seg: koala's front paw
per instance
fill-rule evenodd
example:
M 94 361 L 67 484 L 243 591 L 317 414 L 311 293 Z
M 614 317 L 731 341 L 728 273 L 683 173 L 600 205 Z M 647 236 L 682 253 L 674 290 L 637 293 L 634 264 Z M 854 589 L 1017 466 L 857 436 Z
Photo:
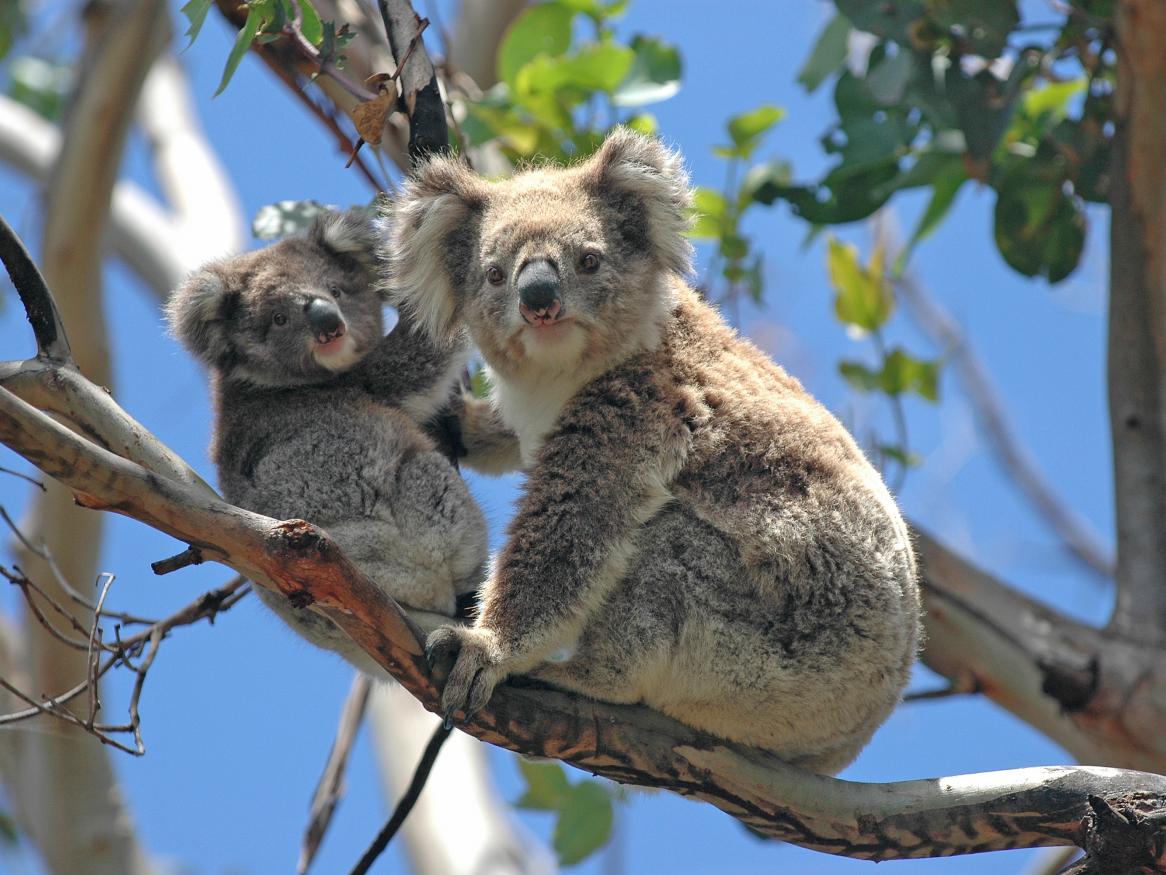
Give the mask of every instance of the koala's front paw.
M 507 673 L 501 666 L 501 654 L 490 632 L 472 627 L 442 626 L 427 637 L 426 654 L 438 683 L 443 675 L 447 675 L 443 686 L 442 707 L 448 723 L 454 713 L 461 712 L 468 718 L 488 702 L 496 685 L 506 677 Z

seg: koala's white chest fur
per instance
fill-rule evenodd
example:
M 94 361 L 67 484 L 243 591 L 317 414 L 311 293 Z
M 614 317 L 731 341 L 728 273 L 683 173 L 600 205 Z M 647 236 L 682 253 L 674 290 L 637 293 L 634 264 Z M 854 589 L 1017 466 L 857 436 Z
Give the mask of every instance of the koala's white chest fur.
M 581 381 L 578 375 L 563 375 L 507 381 L 491 370 L 492 400 L 503 420 L 517 435 L 524 467 L 531 465 L 543 440 L 553 427 L 564 407 L 585 381 Z

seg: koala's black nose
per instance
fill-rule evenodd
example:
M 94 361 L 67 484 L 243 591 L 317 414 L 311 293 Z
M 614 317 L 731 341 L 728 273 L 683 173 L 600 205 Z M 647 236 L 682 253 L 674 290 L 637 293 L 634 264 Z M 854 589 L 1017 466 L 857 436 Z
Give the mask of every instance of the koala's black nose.
M 320 343 L 325 343 L 343 335 L 346 329 L 344 321 L 339 309 L 333 302 L 320 298 L 314 298 L 305 307 L 305 312 L 310 329 Z
M 560 299 L 561 286 L 557 270 L 550 261 L 542 259 L 529 262 L 522 267 L 516 279 L 516 284 L 521 304 L 535 313 L 549 309 Z

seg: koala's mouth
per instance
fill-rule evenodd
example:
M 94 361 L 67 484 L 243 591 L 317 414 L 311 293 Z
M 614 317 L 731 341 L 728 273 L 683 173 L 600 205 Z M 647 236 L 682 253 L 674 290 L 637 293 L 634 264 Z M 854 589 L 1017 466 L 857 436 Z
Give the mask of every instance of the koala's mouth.
M 360 357 L 355 339 L 342 327 L 332 331 L 315 335 L 312 350 L 312 356 L 321 365 L 329 371 L 336 372 L 345 370 L 352 366 Z
M 520 314 L 527 325 L 537 328 L 553 325 L 565 317 L 565 311 L 560 300 L 556 299 L 547 306 L 537 309 L 532 308 L 520 302 L 519 307 Z

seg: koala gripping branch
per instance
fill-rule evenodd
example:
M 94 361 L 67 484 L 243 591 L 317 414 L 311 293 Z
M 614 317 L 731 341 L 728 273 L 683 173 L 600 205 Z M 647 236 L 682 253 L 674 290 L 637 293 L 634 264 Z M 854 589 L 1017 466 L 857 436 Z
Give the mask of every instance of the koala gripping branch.
M 610 705 L 519 682 L 500 686 L 486 708 L 458 728 L 480 739 L 525 754 L 556 758 L 617 781 L 661 788 L 705 800 L 769 836 L 828 853 L 873 860 L 946 856 L 1023 847 L 1077 845 L 1088 852 L 1073 872 L 1166 872 L 1166 777 L 1132 771 L 1082 767 L 1050 767 L 883 784 L 857 784 L 804 772 L 759 751 L 734 747 L 643 708 Z M 258 584 L 327 615 L 430 711 L 440 707 L 416 626 L 343 556 L 325 532 L 303 521 L 277 521 L 224 503 L 177 458 L 115 404 L 92 400 L 105 394 L 70 367 L 43 355 L 33 362 L 0 364 L 0 441 L 70 488 L 83 505 L 125 514 L 197 547 L 205 558 L 228 565 Z M 23 302 L 36 301 L 41 278 L 7 257 L 20 242 L 5 224 L 1 227 L 0 246 Z M 57 324 L 59 342 L 66 342 L 46 288 L 40 315 L 29 314 L 35 325 Z M 68 374 L 68 401 L 47 401 L 52 374 Z M 72 432 L 44 410 L 62 413 L 79 428 Z M 37 378 L 35 391 L 28 391 L 30 369 L 50 378 Z

